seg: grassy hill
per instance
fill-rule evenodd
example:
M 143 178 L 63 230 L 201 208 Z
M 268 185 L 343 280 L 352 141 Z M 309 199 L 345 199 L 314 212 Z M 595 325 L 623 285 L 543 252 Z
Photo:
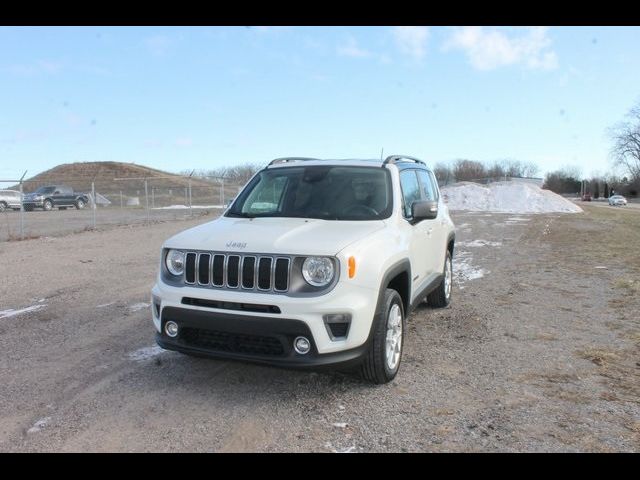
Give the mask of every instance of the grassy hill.
M 148 194 L 153 196 L 154 205 L 186 204 L 186 192 L 189 182 L 188 178 L 137 164 L 117 162 L 78 162 L 60 165 L 25 180 L 22 188 L 25 193 L 31 192 L 42 186 L 55 184 L 66 185 L 79 192 L 91 192 L 92 182 L 94 182 L 96 191 L 119 205 L 121 197 L 140 197 L 141 201 L 145 194 L 145 188 L 144 179 L 147 179 Z M 199 202 L 218 203 L 221 197 L 218 182 L 203 179 L 191 178 L 192 196 L 194 203 Z M 230 185 L 225 190 L 225 198 L 236 195 L 238 188 Z
M 79 191 L 91 191 L 91 181 L 95 182 L 96 189 L 102 193 L 114 193 L 124 190 L 144 188 L 144 182 L 143 178 L 147 178 L 149 187 L 166 188 L 185 188 L 188 184 L 187 178 L 160 170 L 131 163 L 113 162 L 80 162 L 76 163 L 63 164 L 41 173 L 24 181 L 24 192 L 30 192 L 41 186 L 49 184 L 61 184 L 69 186 Z M 192 188 L 201 187 L 211 187 L 213 183 L 200 179 L 191 179 Z

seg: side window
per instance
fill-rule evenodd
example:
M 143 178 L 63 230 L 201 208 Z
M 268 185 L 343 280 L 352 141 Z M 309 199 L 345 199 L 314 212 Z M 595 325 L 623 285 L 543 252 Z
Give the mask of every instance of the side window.
M 419 201 L 421 198 L 420 187 L 416 175 L 415 170 L 407 170 L 400 173 L 400 179 L 403 201 L 403 213 L 406 218 L 412 218 L 412 205 L 415 201 Z
M 429 175 L 431 179 L 432 186 L 435 197 L 435 200 L 438 201 L 439 199 L 439 190 L 437 180 L 435 177 L 434 173 L 430 170 Z
M 434 187 L 431 175 L 425 170 L 418 170 L 417 173 L 420 183 L 420 187 L 423 199 L 429 201 L 438 201 L 437 191 Z

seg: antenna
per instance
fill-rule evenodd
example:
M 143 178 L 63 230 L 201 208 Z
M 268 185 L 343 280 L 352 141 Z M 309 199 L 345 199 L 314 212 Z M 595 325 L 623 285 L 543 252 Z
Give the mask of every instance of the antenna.
M 383 158 L 384 147 L 383 149 L 382 147 L 381 151 L 380 160 L 384 159 Z

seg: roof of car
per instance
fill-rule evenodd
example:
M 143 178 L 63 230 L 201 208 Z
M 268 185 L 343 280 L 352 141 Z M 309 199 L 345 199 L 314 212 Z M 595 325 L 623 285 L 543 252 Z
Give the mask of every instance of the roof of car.
M 356 159 L 352 158 L 338 159 L 322 159 L 302 157 L 286 157 L 276 159 L 270 162 L 267 168 L 278 168 L 295 165 L 298 166 L 304 162 L 304 166 L 330 165 L 353 166 L 358 166 L 379 167 L 389 163 L 396 164 L 399 169 L 407 168 L 412 166 L 426 168 L 426 164 L 420 160 L 411 157 L 395 156 L 391 156 L 384 159 Z

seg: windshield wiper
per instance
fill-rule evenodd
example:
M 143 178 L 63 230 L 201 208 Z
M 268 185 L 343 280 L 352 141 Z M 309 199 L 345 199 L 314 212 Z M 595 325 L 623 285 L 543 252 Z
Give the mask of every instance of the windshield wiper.
M 257 216 L 255 215 L 254 215 L 242 212 L 230 212 L 226 215 L 231 217 L 248 218 L 254 218 Z

